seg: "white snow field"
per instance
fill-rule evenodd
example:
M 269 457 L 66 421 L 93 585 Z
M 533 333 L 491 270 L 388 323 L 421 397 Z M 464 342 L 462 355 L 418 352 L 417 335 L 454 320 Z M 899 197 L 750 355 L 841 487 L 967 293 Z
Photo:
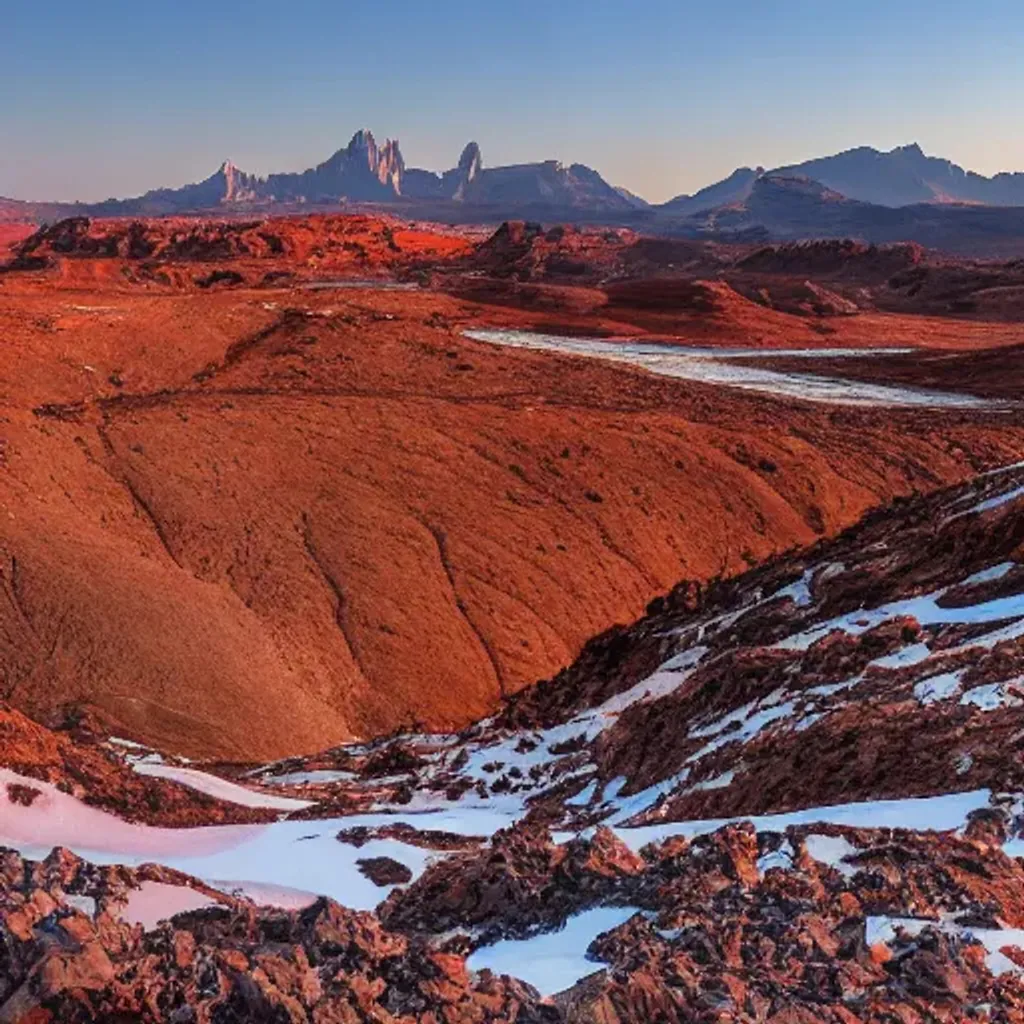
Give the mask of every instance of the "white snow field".
M 632 907 L 611 907 L 605 906 L 583 912 L 568 919 L 564 928 L 555 932 L 546 932 L 524 940 L 505 940 L 477 950 L 466 961 L 471 970 L 489 969 L 496 974 L 508 974 L 519 977 L 536 987 L 542 995 L 551 995 L 569 988 L 582 978 L 604 968 L 604 964 L 586 959 L 586 949 L 598 935 L 619 926 L 640 911 Z

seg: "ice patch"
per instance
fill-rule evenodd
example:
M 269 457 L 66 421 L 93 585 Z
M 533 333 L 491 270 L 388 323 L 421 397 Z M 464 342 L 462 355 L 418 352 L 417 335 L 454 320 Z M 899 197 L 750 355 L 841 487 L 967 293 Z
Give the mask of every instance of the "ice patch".
M 1001 404 L 970 395 L 882 385 L 775 370 L 739 363 L 733 360 L 755 357 L 760 360 L 784 356 L 821 357 L 891 354 L 900 350 L 805 349 L 785 350 L 695 348 L 675 345 L 608 341 L 598 339 L 568 338 L 553 335 L 510 330 L 469 330 L 462 333 L 470 339 L 496 345 L 594 358 L 631 365 L 659 375 L 815 402 L 848 405 L 966 408 L 987 407 Z

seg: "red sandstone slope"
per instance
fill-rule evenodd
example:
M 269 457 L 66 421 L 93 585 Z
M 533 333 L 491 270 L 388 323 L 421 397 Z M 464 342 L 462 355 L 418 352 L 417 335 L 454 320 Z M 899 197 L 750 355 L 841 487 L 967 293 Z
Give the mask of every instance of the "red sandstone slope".
M 6 223 L 0 222 L 0 251 L 6 258 L 6 251 L 32 234 L 36 230 L 35 225 L 27 223 Z
M 880 508 L 834 539 L 781 556 L 741 575 L 704 586 L 688 579 L 651 603 L 645 617 L 592 638 L 569 669 L 512 697 L 502 712 L 453 738 L 398 737 L 316 758 L 316 767 L 344 767 L 355 781 L 338 786 L 352 795 L 369 786 L 378 803 L 402 804 L 402 790 L 444 792 L 452 802 L 516 798 L 531 819 L 565 830 L 603 822 L 629 829 L 732 816 L 771 814 L 852 802 L 987 791 L 1012 795 L 1024 791 L 1020 726 L 1024 696 L 1024 465 L 981 475 L 966 485 Z M 296 772 L 308 764 L 298 758 L 260 773 Z M 1009 798 L 1005 827 L 1014 835 L 1022 825 Z M 386 751 L 395 772 L 376 770 Z
M 22 380 L 8 379 L 9 409 L 4 533 L 8 698 L 36 712 L 66 700 L 94 700 L 131 733 L 181 750 L 242 756 L 293 752 L 420 718 L 437 727 L 463 723 L 495 706 L 497 698 L 566 663 L 589 633 L 630 616 L 682 573 L 701 579 L 842 526 L 879 499 L 965 474 L 973 461 L 1007 460 L 1024 442 L 1003 416 L 995 427 L 963 417 L 785 408 L 772 401 L 469 343 L 456 334 L 459 307 L 438 297 L 355 293 L 319 304 L 330 316 L 266 314 L 256 297 L 209 305 L 194 354 L 186 328 L 191 300 L 158 304 L 172 347 L 152 360 L 132 347 L 131 319 L 151 311 L 125 302 L 113 329 L 75 332 L 97 340 L 95 354 L 79 341 L 79 367 L 50 363 L 44 339 L 28 328 Z M 231 323 L 267 323 L 233 359 Z M 66 403 L 91 393 L 105 396 L 80 407 Z

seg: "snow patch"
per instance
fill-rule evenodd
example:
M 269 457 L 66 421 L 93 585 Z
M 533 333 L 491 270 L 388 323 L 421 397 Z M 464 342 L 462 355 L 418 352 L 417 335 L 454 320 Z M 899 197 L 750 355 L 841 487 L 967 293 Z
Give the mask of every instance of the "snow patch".
M 805 837 L 805 846 L 810 857 L 835 869 L 845 877 L 852 877 L 859 871 L 856 867 L 845 863 L 845 859 L 855 855 L 860 851 L 844 837 L 819 834 L 810 834 Z
M 314 785 L 357 781 L 359 777 L 355 773 L 339 770 L 312 770 L 304 772 L 295 772 L 266 776 L 260 779 L 261 784 L 274 786 L 299 785 L 309 784 Z
M 600 963 L 587 959 L 586 952 L 591 943 L 601 934 L 617 927 L 641 911 L 633 907 L 598 907 L 570 917 L 561 931 L 544 933 L 524 940 L 503 940 L 493 945 L 476 950 L 467 960 L 468 969 L 475 971 L 488 969 L 497 974 L 508 974 L 520 978 L 535 987 L 544 996 L 550 996 L 571 987 L 584 977 L 603 968 Z
M 968 792 L 928 797 L 869 801 L 811 808 L 794 812 L 757 816 L 737 816 L 725 818 L 663 823 L 635 827 L 615 826 L 616 834 L 636 853 L 647 844 L 675 836 L 693 837 L 710 833 L 730 823 L 750 821 L 758 831 L 784 832 L 790 826 L 820 823 L 863 828 L 900 828 L 914 830 L 948 831 L 961 828 L 971 812 L 989 806 L 990 792 L 987 788 Z
M 1024 495 L 1024 486 L 1022 486 L 985 500 L 977 504 L 960 515 L 975 514 L 979 514 L 992 509 L 999 507 Z
M 155 928 L 160 921 L 167 920 L 180 913 L 201 909 L 215 905 L 215 901 L 204 894 L 184 885 L 175 885 L 153 881 L 143 881 L 139 887 L 130 890 L 127 901 L 117 909 L 118 916 L 128 924 L 139 924 L 147 931 Z
M 815 568 L 804 570 L 801 579 L 781 589 L 772 595 L 768 600 L 790 599 L 799 607 L 806 607 L 812 604 L 812 596 L 810 587 L 815 574 Z
M 967 938 L 972 938 L 982 944 L 986 950 L 986 966 L 996 976 L 1009 972 L 1024 973 L 1023 969 L 1002 952 L 1003 948 L 1014 947 L 1024 950 L 1024 929 L 1010 928 L 987 929 L 962 926 L 947 920 L 870 916 L 865 919 L 865 940 L 868 945 L 889 944 L 895 940 L 897 929 L 901 929 L 911 936 L 917 936 L 929 925 L 948 933 L 957 934 Z
M 1006 561 L 971 575 L 962 581 L 962 585 L 967 586 L 996 581 L 1006 576 L 1017 564 L 1012 561 Z
M 773 868 L 778 868 L 789 871 L 793 865 L 793 853 L 791 845 L 787 842 L 777 850 L 765 854 L 758 858 L 756 863 L 757 869 L 762 876 L 769 870 Z
M 404 864 L 417 879 L 434 856 L 433 852 L 392 839 L 371 840 L 359 848 L 338 841 L 335 834 L 343 828 L 399 823 L 461 834 L 491 834 L 515 819 L 492 808 L 417 813 L 407 808 L 400 814 L 365 814 L 314 821 L 281 820 L 267 824 L 210 826 L 177 829 L 131 824 L 101 810 L 88 806 L 51 785 L 0 768 L 0 845 L 10 846 L 29 859 L 41 860 L 56 846 L 63 846 L 92 863 L 135 866 L 154 861 L 204 880 L 243 879 L 248 881 L 227 883 L 259 896 L 261 887 L 327 896 L 353 909 L 373 909 L 391 889 L 377 886 L 360 872 L 356 863 L 360 858 L 386 856 Z M 32 784 L 41 793 L 28 808 L 14 803 L 9 798 L 6 783 Z
M 915 698 L 923 705 L 931 704 L 952 697 L 960 688 L 963 670 L 931 676 L 920 681 L 913 688 Z
M 870 666 L 886 669 L 896 669 L 917 664 L 928 659 L 932 653 L 930 647 L 925 643 L 916 643 L 899 649 L 891 654 L 876 659 L 869 663 Z
M 287 811 L 298 810 L 315 805 L 315 801 L 311 801 L 271 795 L 254 791 L 234 783 L 195 769 L 179 767 L 164 764 L 139 761 L 132 764 L 133 769 L 139 774 L 167 779 L 220 800 L 242 806 Z
M 963 705 L 973 705 L 984 711 L 992 711 L 1004 707 L 1014 707 L 1019 706 L 1024 702 L 1008 690 L 1009 683 L 1001 682 L 974 687 L 963 694 L 959 703 Z
M 894 618 L 913 617 L 922 625 L 977 624 L 1024 617 L 1024 594 L 1011 595 L 972 605 L 952 608 L 939 607 L 937 601 L 949 588 L 944 588 L 929 594 L 884 604 L 874 609 L 860 609 L 836 617 L 812 628 L 792 635 L 776 643 L 774 648 L 790 650 L 806 650 L 815 642 L 837 629 L 856 636 Z
M 92 897 L 82 895 L 70 894 L 72 895 L 65 894 L 63 898 L 64 902 L 69 906 L 90 917 L 95 917 L 97 909 L 96 900 Z

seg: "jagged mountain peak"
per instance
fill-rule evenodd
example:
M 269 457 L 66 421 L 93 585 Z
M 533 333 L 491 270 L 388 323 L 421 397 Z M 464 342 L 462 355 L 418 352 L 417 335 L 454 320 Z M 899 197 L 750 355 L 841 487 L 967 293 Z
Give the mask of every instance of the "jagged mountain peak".
M 467 181 L 471 181 L 483 168 L 481 152 L 478 142 L 470 141 L 464 148 L 460 156 L 457 166 L 458 170 L 464 175 Z

